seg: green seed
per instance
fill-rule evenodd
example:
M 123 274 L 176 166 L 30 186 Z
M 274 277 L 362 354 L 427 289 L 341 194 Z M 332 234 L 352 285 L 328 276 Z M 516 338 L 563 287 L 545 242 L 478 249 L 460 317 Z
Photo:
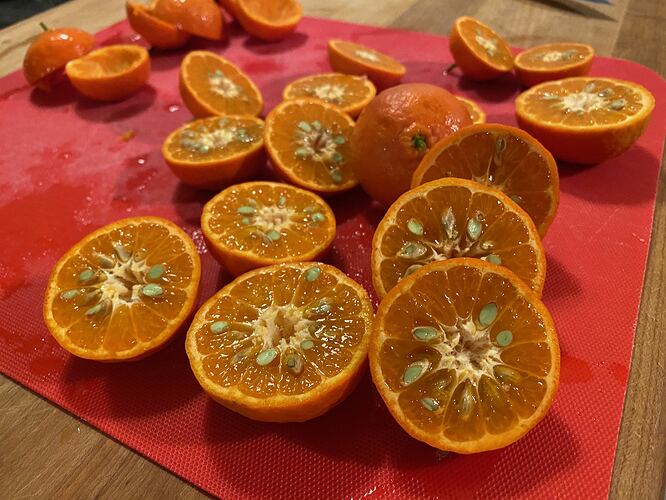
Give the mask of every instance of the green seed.
M 86 316 L 93 316 L 99 313 L 103 310 L 103 306 L 104 307 L 102 303 L 99 303 L 94 306 L 88 309 L 85 313 Z
M 345 144 L 346 143 L 346 139 L 343 135 L 339 135 L 334 138 L 334 142 L 339 145 Z
M 500 257 L 498 255 L 494 254 L 490 254 L 482 258 L 483 261 L 489 262 L 496 265 L 501 265 L 502 262 Z
M 439 409 L 439 405 L 437 401 L 435 399 L 427 397 L 423 397 L 420 401 L 423 407 L 430 411 L 436 411 Z
M 343 155 L 339 152 L 336 151 L 333 155 L 333 160 L 337 163 L 342 163 L 344 159 Z
M 482 326 L 486 327 L 493 323 L 497 316 L 498 311 L 497 306 L 495 303 L 492 302 L 485 305 L 481 310 L 479 314 L 479 322 Z
M 305 340 L 300 343 L 300 347 L 304 350 L 308 350 L 313 348 L 314 347 L 314 343 L 312 340 L 306 339 L 308 340 Z
M 424 230 L 423 226 L 420 222 L 415 219 L 411 218 L 407 223 L 407 229 L 413 234 L 419 236 L 423 235 Z
M 332 180 L 335 184 L 340 184 L 344 181 L 342 174 L 340 170 L 336 168 L 330 171 L 330 176 Z
M 321 273 L 321 269 L 318 267 L 312 267 L 306 271 L 305 276 L 306 281 L 311 282 L 313 282 L 318 279 Z
M 244 215 L 253 215 L 255 212 L 255 208 L 251 206 L 245 205 L 247 206 L 242 206 L 237 209 L 237 213 Z
M 421 341 L 427 341 L 431 340 L 437 336 L 437 330 L 432 327 L 417 327 L 412 330 L 412 335 L 417 339 Z
M 423 266 L 419 264 L 415 264 L 410 266 L 405 270 L 404 277 L 406 277 L 412 274 L 422 267 Z
M 80 292 L 77 290 L 66 290 L 68 291 L 63 291 L 60 295 L 61 299 L 66 300 L 70 300 L 74 298 L 79 295 Z
M 199 152 L 206 154 L 207 153 L 210 151 L 210 147 L 207 145 L 200 145 L 199 150 Z
M 613 100 L 609 105 L 609 108 L 613 110 L 620 110 L 626 105 L 626 101 L 623 99 L 615 99 L 617 100 Z
M 322 213 L 316 212 L 311 215 L 312 222 L 321 222 L 327 219 L 326 218 Z
M 312 308 L 311 311 L 314 314 L 325 314 L 329 312 L 330 312 L 331 308 L 330 304 L 329 304 L 322 299 L 319 304 L 319 305 Z
M 115 261 L 110 257 L 104 254 L 98 253 L 96 253 L 95 256 L 96 257 L 98 262 L 102 267 L 107 268 L 111 268 L 115 266 Z
M 482 229 L 481 223 L 475 218 L 468 219 L 467 228 L 467 234 L 470 239 L 474 241 L 474 240 L 478 239 L 481 233 Z
M 312 127 L 316 129 L 317 130 L 321 130 L 322 126 L 320 122 L 317 120 L 316 120 L 312 122 Z
M 91 280 L 95 275 L 94 271 L 90 269 L 87 269 L 83 271 L 78 275 L 78 280 L 82 282 L 87 282 Z
M 241 222 L 242 222 L 243 225 L 250 225 L 251 221 L 250 218 L 244 217 Z
M 164 273 L 166 268 L 163 264 L 158 264 L 154 265 L 149 269 L 147 274 L 150 279 L 157 279 L 161 277 Z
M 285 364 L 290 372 L 296 375 L 300 374 L 303 370 L 303 363 L 300 356 L 297 354 L 289 354 L 285 360 Z
M 304 147 L 300 147 L 295 150 L 295 155 L 304 158 L 310 156 L 310 150 Z
M 507 346 L 512 342 L 513 336 L 511 331 L 509 330 L 502 330 L 497 334 L 496 339 L 497 344 L 503 347 Z
M 270 348 L 263 351 L 257 355 L 256 359 L 256 363 L 261 366 L 265 366 L 271 363 L 276 357 L 278 353 L 276 349 Z
M 405 370 L 402 377 L 402 381 L 404 385 L 409 385 L 419 379 L 423 373 L 424 369 L 426 368 L 426 364 L 422 361 L 416 361 L 418 362 L 411 363 Z
M 229 324 L 227 321 L 216 321 L 210 325 L 210 331 L 214 334 L 218 334 L 224 332 L 228 330 Z
M 278 241 L 281 237 L 281 233 L 275 230 L 272 230 L 267 233 L 266 232 L 266 237 L 272 242 Z
M 560 53 L 563 60 L 568 60 L 572 58 L 576 53 L 576 50 L 572 49 Z
M 302 121 L 297 124 L 298 128 L 305 132 L 311 132 L 312 130 L 311 125 L 304 121 Z
M 423 244 L 416 242 L 418 243 L 409 243 L 404 246 L 399 253 L 398 256 L 405 258 L 413 259 L 417 259 L 423 256 L 427 253 L 427 248 Z
M 113 245 L 115 251 L 121 261 L 125 262 L 125 261 L 129 260 L 130 256 L 130 254 L 124 246 L 119 242 L 114 242 Z
M 284 207 L 286 204 L 286 197 L 281 195 L 278 201 L 278 206 L 280 207 Z
M 156 297 L 160 296 L 164 293 L 164 289 L 160 286 L 156 284 L 145 284 L 141 289 L 142 294 L 149 297 Z

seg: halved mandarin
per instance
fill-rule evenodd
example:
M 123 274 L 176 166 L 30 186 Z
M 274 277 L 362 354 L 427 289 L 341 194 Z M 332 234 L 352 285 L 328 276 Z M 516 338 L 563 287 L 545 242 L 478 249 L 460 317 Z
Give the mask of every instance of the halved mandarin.
M 153 14 L 152 9 L 144 4 L 132 1 L 126 1 L 126 12 L 128 21 L 133 30 L 144 38 L 151 46 L 164 49 L 180 48 L 190 40 L 190 34 L 163 20 Z
M 224 36 L 224 20 L 219 6 L 212 0 L 155 0 L 152 4 L 151 8 L 155 16 L 175 26 L 181 30 L 194 35 L 211 40 L 221 40 Z
M 512 70 L 514 65 L 514 59 L 509 44 L 488 26 L 473 17 L 464 16 L 456 19 L 452 28 L 449 38 L 449 48 L 455 63 L 468 78 L 479 81 L 492 80 Z
M 63 69 L 68 62 L 89 53 L 94 47 L 96 42 L 92 35 L 76 28 L 68 28 L 48 29 L 43 25 L 45 31 L 36 37 L 26 51 L 23 62 L 24 76 L 29 84 L 47 90 L 53 85 L 53 77 Z
M 534 292 L 509 270 L 475 259 L 462 258 L 443 261 L 424 267 L 396 286 L 380 304 L 373 324 L 369 356 L 373 380 L 389 411 L 402 428 L 413 437 L 441 450 L 467 454 L 502 448 L 520 439 L 541 421 L 551 406 L 559 383 L 560 355 L 555 325 L 547 309 Z
M 233 14 L 246 32 L 253 36 L 265 41 L 278 41 L 290 35 L 296 28 L 302 16 L 302 8 L 298 0 L 233 0 Z
M 259 90 L 249 76 L 228 60 L 210 51 L 190 51 L 181 62 L 179 77 L 179 90 L 184 103 L 191 113 L 197 118 L 220 115 L 248 115 L 257 116 L 261 113 L 263 106 L 263 99 Z
M 254 177 L 265 158 L 263 147 L 264 124 L 261 119 L 251 116 L 238 116 L 230 115 L 222 117 L 212 117 L 195 120 L 184 125 L 170 134 L 162 145 L 162 153 L 169 167 L 182 182 L 195 187 L 210 189 L 219 189 L 234 183 L 245 181 Z
M 547 81 L 556 80 L 569 77 L 586 75 L 590 69 L 595 52 L 593 46 L 577 43 L 555 43 L 536 46 L 522 52 L 515 57 L 515 65 L 514 70 L 522 84 L 528 87 Z
M 365 77 L 351 75 L 339 73 L 326 73 L 306 76 L 288 84 L 283 91 L 283 99 L 310 98 L 318 99 L 339 107 L 353 118 L 359 115 L 362 110 L 376 96 L 376 89 L 373 83 Z
M 78 357 L 101 361 L 125 361 L 143 357 L 159 349 L 174 336 L 184 322 L 191 317 L 197 298 L 201 271 L 200 260 L 193 242 L 185 232 L 170 221 L 157 217 L 136 217 L 117 221 L 92 232 L 68 251 L 55 265 L 47 285 L 43 308 L 44 320 L 52 335 L 63 348 Z
M 468 180 L 449 178 L 430 182 L 409 191 L 396 200 L 379 223 L 373 239 L 371 264 L 374 287 L 379 297 L 383 297 L 403 279 L 429 263 L 459 257 L 472 257 L 509 268 L 540 296 L 546 276 L 546 263 L 545 254 L 537 230 L 526 212 L 500 191 Z
M 594 164 L 619 155 L 628 149 L 641 136 L 649 121 L 655 105 L 655 98 L 647 89 L 636 83 L 610 78 L 588 77 L 573 77 L 537 85 L 519 95 L 516 100 L 516 115 L 519 126 L 535 137 L 557 158 L 574 163 Z
M 364 289 L 339 270 L 326 264 L 312 262 L 282 264 L 255 270 L 241 276 L 223 288 L 199 309 L 187 333 L 186 348 L 192 370 L 202 387 L 214 400 L 232 410 L 255 420 L 277 422 L 305 421 L 321 415 L 340 402 L 352 391 L 364 372 L 372 313 L 372 306 Z
M 113 101 L 125 99 L 142 89 L 147 84 L 151 69 L 149 53 L 145 48 L 131 44 L 119 44 L 107 46 L 93 51 L 86 55 L 68 62 L 65 69 L 68 78 L 77 91 L 90 99 L 102 101 Z
M 438 142 L 424 157 L 412 177 L 412 187 L 444 177 L 452 177 L 468 179 L 501 190 L 529 214 L 537 227 L 540 235 L 544 236 L 556 214 L 559 203 L 559 177 L 556 163 L 550 152 L 535 139 L 525 132 L 514 127 L 497 124 L 479 124 L 463 128 Z
M 334 240 L 336 232 L 336 220 L 331 208 L 316 194 L 286 184 L 262 181 L 233 185 L 215 196 L 204 207 L 201 219 L 202 232 L 214 257 L 232 274 L 237 275 L 254 268 L 280 263 L 314 260 L 324 256 Z
M 331 68 L 336 72 L 363 76 L 367 76 L 378 88 L 383 89 L 398 84 L 406 72 L 405 66 L 393 58 L 372 48 L 344 40 L 334 39 L 328 41 L 328 55 Z
M 315 99 L 295 99 L 282 102 L 271 111 L 266 119 L 265 140 L 266 149 L 278 173 L 291 182 L 304 188 L 321 193 L 332 193 L 344 191 L 355 187 L 358 183 L 348 162 L 350 152 L 349 141 L 354 125 L 353 120 L 338 107 Z
M 486 123 L 486 114 L 478 103 L 470 99 L 459 96 L 455 97 L 464 104 L 467 109 L 473 124 Z

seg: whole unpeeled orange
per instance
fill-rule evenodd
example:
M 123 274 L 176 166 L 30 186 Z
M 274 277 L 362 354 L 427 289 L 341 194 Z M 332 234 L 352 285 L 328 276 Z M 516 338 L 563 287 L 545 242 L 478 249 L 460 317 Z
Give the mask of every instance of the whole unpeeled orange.
M 448 91 L 434 85 L 422 83 L 411 83 L 395 86 L 382 92 L 368 104 L 359 117 L 351 138 L 351 154 L 350 163 L 355 175 L 366 192 L 374 199 L 387 206 L 409 189 L 412 175 L 422 158 L 437 141 L 472 122 L 464 104 Z

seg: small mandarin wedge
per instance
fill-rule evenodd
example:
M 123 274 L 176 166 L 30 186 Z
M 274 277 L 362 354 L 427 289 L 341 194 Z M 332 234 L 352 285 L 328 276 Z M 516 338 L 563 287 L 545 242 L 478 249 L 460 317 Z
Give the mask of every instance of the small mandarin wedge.
M 44 320 L 52 335 L 63 348 L 78 357 L 101 361 L 125 361 L 141 358 L 163 347 L 192 315 L 197 299 L 201 270 L 200 259 L 193 242 L 185 232 L 170 221 L 157 217 L 136 217 L 117 221 L 92 232 L 69 250 L 55 265 L 47 285 L 43 308 Z
M 569 77 L 586 75 L 589 71 L 595 54 L 594 48 L 590 45 L 575 43 L 556 43 L 533 47 L 518 54 L 515 58 L 515 64 L 514 71 L 523 85 L 529 87 L 547 81 L 562 79 Z
M 546 277 L 546 263 L 545 254 L 536 228 L 527 213 L 500 191 L 468 180 L 451 178 L 437 180 L 420 186 L 405 193 L 389 208 L 377 228 L 373 239 L 371 265 L 374 289 L 379 297 L 383 297 L 402 280 L 422 267 L 433 262 L 459 257 L 472 257 L 509 268 L 540 296 Z
M 263 181 L 255 181 L 231 186 L 212 198 L 204 207 L 201 219 L 201 228 L 211 253 L 230 273 L 236 276 L 248 270 L 277 263 L 315 260 L 325 255 L 333 242 L 336 232 L 336 220 L 331 208 L 316 194 L 287 184 Z
M 265 41 L 277 41 L 285 38 L 295 30 L 302 16 L 302 8 L 298 0 L 233 0 L 233 14 L 245 31 L 250 35 Z
M 414 438 L 440 450 L 469 454 L 503 448 L 523 437 L 544 418 L 552 404 L 559 383 L 560 353 L 556 330 L 550 314 L 537 295 L 509 270 L 480 260 L 463 258 L 443 261 L 426 266 L 405 279 L 382 300 L 373 324 L 369 355 L 372 378 L 389 411 L 401 427 Z
M 464 104 L 470 116 L 472 124 L 486 123 L 486 114 L 478 103 L 470 99 L 459 96 L 455 97 Z
M 318 99 L 339 107 L 352 118 L 356 118 L 365 107 L 376 95 L 376 89 L 373 83 L 365 77 L 336 73 L 326 73 L 306 76 L 288 84 L 283 91 L 283 99 L 311 98 Z
M 594 164 L 618 156 L 630 148 L 643 133 L 648 124 L 655 106 L 655 97 L 643 86 L 627 81 L 609 78 L 591 77 L 573 77 L 540 84 L 520 94 L 516 99 L 516 115 L 519 126 L 537 139 L 558 159 L 581 164 Z
M 479 124 L 466 127 L 445 138 L 435 145 L 421 161 L 412 178 L 412 187 L 443 177 L 454 177 L 468 179 L 501 190 L 529 214 L 543 238 L 556 214 L 559 203 L 559 176 L 556 163 L 550 152 L 528 133 L 511 126 L 496 124 Z
M 511 71 L 514 65 L 514 59 L 509 44 L 487 25 L 471 17 L 465 16 L 456 19 L 449 36 L 449 49 L 457 66 L 461 69 L 464 75 L 473 80 L 480 81 L 491 80 Z
M 354 126 L 353 120 L 338 107 L 316 99 L 296 99 L 284 101 L 276 106 L 266 118 L 265 139 L 266 149 L 277 172 L 288 181 L 303 188 L 323 194 L 330 194 L 351 189 L 358 183 L 349 165 L 350 146 L 349 142 Z
M 213 0 L 155 0 L 152 4 L 151 8 L 155 16 L 175 26 L 180 30 L 196 36 L 211 40 L 220 40 L 225 37 L 224 20 L 220 8 Z
M 201 118 L 209 116 L 232 115 L 247 115 L 258 116 L 263 108 L 263 99 L 259 90 L 251 79 L 242 71 L 230 61 L 210 51 L 190 51 L 181 62 L 179 77 L 179 88 L 182 99 L 189 111 L 196 117 Z
M 140 35 L 153 47 L 164 49 L 172 49 L 184 46 L 189 40 L 191 36 L 190 34 L 177 28 L 176 26 L 165 21 L 154 15 L 153 10 L 144 4 L 132 1 L 126 2 L 126 13 L 128 21 L 133 30 Z
M 390 56 L 369 47 L 344 40 L 333 39 L 328 42 L 328 53 L 329 63 L 332 69 L 337 72 L 368 77 L 378 88 L 383 89 L 398 84 L 406 72 L 405 66 Z
M 302 422 L 319 416 L 347 397 L 364 374 L 373 308 L 364 289 L 339 270 L 326 264 L 311 262 L 281 264 L 252 271 L 241 276 L 223 288 L 199 309 L 187 333 L 186 348 L 192 370 L 205 392 L 223 406 L 255 420 L 277 422 Z

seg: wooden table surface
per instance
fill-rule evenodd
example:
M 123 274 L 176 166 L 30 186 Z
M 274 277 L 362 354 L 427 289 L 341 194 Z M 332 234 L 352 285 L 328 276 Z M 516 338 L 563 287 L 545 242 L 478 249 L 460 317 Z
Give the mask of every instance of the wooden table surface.
M 0 498 L 89 497 L 194 498 L 204 495 L 197 489 L 73 417 L 47 401 L 0 375 Z M 513 45 L 525 47 L 541 43 L 569 40 L 592 44 L 600 55 L 620 57 L 637 61 L 664 75 L 666 71 L 666 2 L 662 0 L 613 0 L 612 7 L 594 3 L 596 10 L 563 9 L 552 0 L 301 0 L 307 15 L 428 32 L 446 35 L 454 19 L 461 15 L 472 15 L 495 27 Z M 611 487 L 611 498 L 657 499 L 663 496 L 666 459 L 666 317 L 666 181 L 662 174 L 659 184 L 655 220 L 644 288 L 637 333 Z M 123 0 L 73 0 L 63 5 L 0 31 L 0 77 L 19 68 L 25 51 L 32 38 L 38 34 L 40 20 L 50 26 L 75 26 L 94 32 L 124 18 Z

